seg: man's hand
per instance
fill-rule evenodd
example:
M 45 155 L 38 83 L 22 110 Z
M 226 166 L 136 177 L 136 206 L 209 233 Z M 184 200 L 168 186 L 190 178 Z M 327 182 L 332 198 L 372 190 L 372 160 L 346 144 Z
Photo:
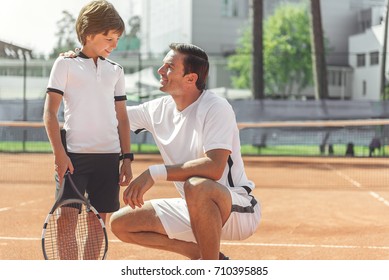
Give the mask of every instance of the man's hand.
M 74 51 L 72 50 L 67 51 L 63 53 L 60 53 L 59 56 L 70 57 L 72 57 L 73 58 L 77 56 L 80 51 L 79 47 L 78 49 L 77 47 Z
M 149 169 L 146 169 L 142 174 L 132 181 L 128 187 L 126 189 L 123 194 L 123 199 L 124 203 L 129 205 L 134 210 L 136 206 L 140 208 L 143 206 L 144 202 L 143 195 L 153 186 L 154 182 L 150 174 Z

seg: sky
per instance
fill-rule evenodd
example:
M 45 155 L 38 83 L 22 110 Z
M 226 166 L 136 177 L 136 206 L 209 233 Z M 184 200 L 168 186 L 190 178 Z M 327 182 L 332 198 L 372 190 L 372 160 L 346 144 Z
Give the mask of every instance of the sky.
M 57 22 L 62 16 L 62 11 L 66 10 L 72 14 L 77 19 L 79 10 L 91 0 L 66 0 L 62 1 L 52 0 L 0 0 L 0 40 L 33 50 L 37 54 L 41 54 L 48 55 L 56 43 Z M 140 2 L 143 0 L 109 0 L 115 7 L 126 23 L 131 16 L 140 13 Z

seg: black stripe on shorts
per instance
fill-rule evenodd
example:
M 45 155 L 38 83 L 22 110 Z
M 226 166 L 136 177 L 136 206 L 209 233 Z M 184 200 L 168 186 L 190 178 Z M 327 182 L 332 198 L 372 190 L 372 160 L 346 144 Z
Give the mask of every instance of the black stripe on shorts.
M 246 213 L 254 213 L 254 208 L 257 203 L 257 201 L 253 196 L 251 202 L 251 204 L 250 206 L 242 207 L 244 206 L 236 205 L 232 205 L 231 212 Z

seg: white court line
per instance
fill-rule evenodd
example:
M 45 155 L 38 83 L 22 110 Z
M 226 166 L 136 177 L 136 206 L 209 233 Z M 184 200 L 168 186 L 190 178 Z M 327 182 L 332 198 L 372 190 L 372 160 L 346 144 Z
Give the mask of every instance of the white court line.
M 352 184 L 353 186 L 358 188 L 362 188 L 362 185 L 357 181 L 353 179 L 347 175 L 339 171 L 333 167 L 329 164 L 325 164 L 325 166 L 329 169 L 333 171 L 340 177 L 341 177 Z
M 12 207 L 8 207 L 0 208 L 0 212 L 12 210 L 19 207 L 23 207 L 28 205 L 40 202 L 44 200 L 45 199 L 37 199 L 39 200 L 34 200 L 23 202 L 22 202 L 16 206 Z
M 317 244 L 293 244 L 271 243 L 247 243 L 241 242 L 243 243 L 235 242 L 222 242 L 221 244 L 225 246 L 235 246 L 258 247 L 280 247 L 311 248 L 316 248 L 339 249 L 362 249 L 385 250 L 389 250 L 389 246 L 365 246 L 343 245 Z M 40 241 L 42 238 L 30 237 L 0 237 L 0 240 L 21 241 Z M 108 241 L 111 243 L 121 243 L 126 244 L 121 241 L 117 239 L 112 239 Z
M 362 184 L 357 181 L 353 179 L 349 176 L 337 170 L 329 164 L 325 164 L 327 168 L 335 172 L 336 174 L 352 184 L 355 187 L 361 189 L 363 188 Z M 377 200 L 378 201 L 389 207 L 389 201 L 387 200 L 377 193 L 370 191 L 369 194 L 371 196 Z
M 368 193 L 379 201 L 383 203 L 387 206 L 389 207 L 389 201 L 384 198 L 378 194 L 374 192 L 370 192 Z
M 0 240 L 4 240 L 19 241 L 36 241 L 41 240 L 41 238 L 31 237 L 0 237 Z
M 220 244 L 230 246 L 239 246 L 260 247 L 289 247 L 310 248 L 320 248 L 341 249 L 374 249 L 385 250 L 389 250 L 389 246 L 364 246 L 342 245 L 334 245 L 306 244 L 284 244 L 262 243 L 249 243 L 227 242 L 223 242 Z

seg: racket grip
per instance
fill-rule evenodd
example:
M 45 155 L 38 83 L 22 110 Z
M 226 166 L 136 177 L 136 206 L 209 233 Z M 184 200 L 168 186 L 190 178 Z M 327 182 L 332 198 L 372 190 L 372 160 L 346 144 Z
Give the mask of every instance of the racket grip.
M 60 129 L 61 142 L 62 142 L 64 148 L 66 153 L 68 152 L 67 150 L 66 135 L 66 130 L 62 128 L 63 129 Z

